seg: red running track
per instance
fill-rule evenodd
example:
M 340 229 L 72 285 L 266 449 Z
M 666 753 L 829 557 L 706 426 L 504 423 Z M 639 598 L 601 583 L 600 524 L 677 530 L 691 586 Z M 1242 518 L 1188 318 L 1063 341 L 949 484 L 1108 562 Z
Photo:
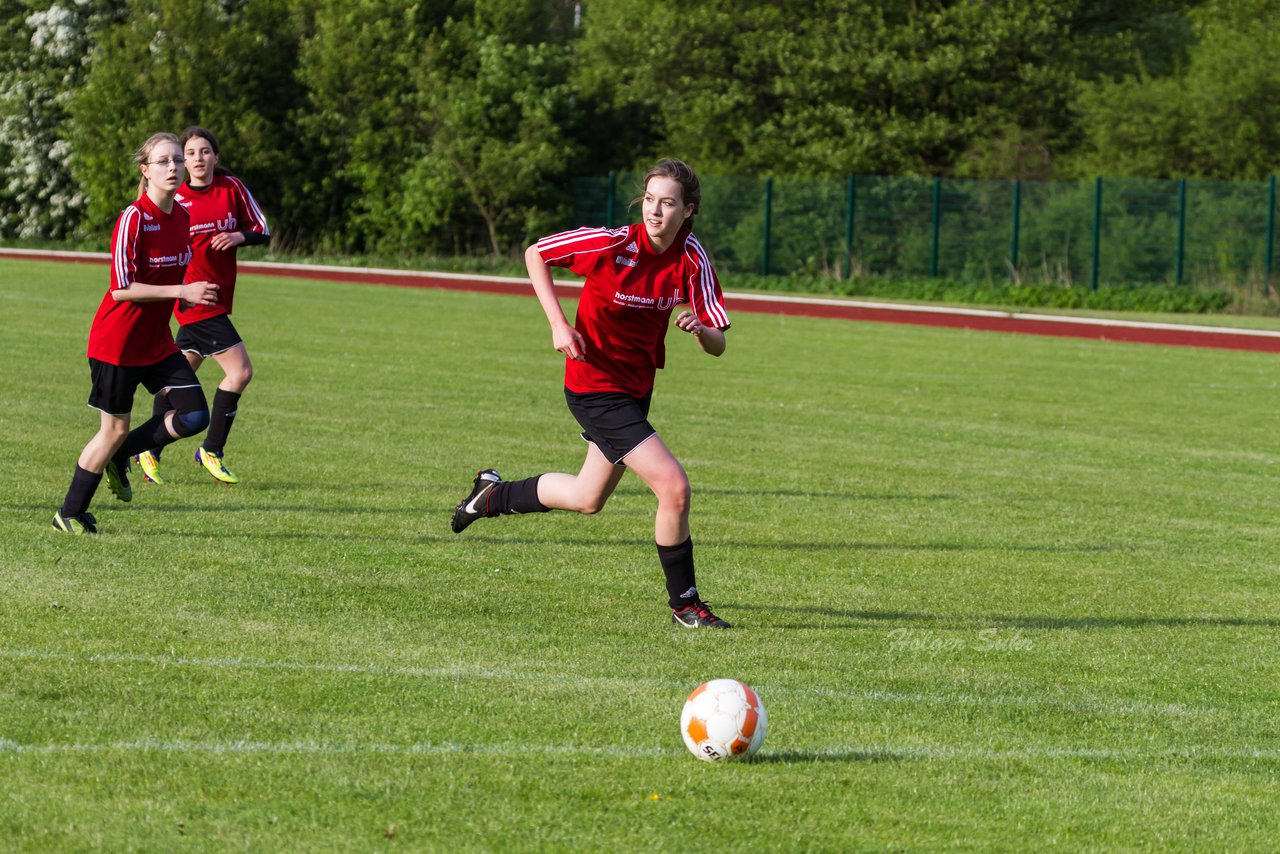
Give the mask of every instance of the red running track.
M 724 296 L 728 312 L 751 312 L 891 323 L 1176 346 L 1271 352 L 1280 352 L 1280 332 L 1222 327 L 1112 320 L 974 309 L 920 306 L 817 298 L 768 296 L 729 292 Z M 241 262 L 238 269 L 244 273 L 305 279 L 532 296 L 527 280 L 490 276 L 416 272 L 385 269 Z M 110 260 L 106 253 L 67 252 L 0 248 L 0 258 L 105 264 Z M 557 292 L 571 298 L 581 289 L 579 284 L 556 282 Z

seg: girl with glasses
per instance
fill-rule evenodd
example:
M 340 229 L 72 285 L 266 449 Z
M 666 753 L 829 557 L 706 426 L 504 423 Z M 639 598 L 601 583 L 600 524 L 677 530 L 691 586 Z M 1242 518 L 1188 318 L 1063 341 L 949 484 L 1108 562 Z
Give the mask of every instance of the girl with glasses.
M 100 411 L 100 429 L 80 453 L 68 493 L 53 519 L 55 529 L 70 534 L 97 534 L 96 519 L 88 509 L 105 471 L 110 489 L 121 502 L 133 500 L 127 474 L 129 457 L 145 449 L 162 446 L 203 431 L 210 421 L 206 399 L 192 368 L 179 351 L 169 330 L 169 315 L 176 300 L 203 307 L 218 304 L 219 285 L 205 280 L 183 280 L 191 254 L 188 235 L 189 215 L 174 199 L 184 176 L 182 148 L 174 134 L 159 133 L 149 137 L 133 156 L 140 173 L 139 197 L 118 216 L 111 240 L 110 285 L 92 321 L 87 350 L 92 384 L 87 405 Z M 174 408 L 129 431 L 135 389 L 141 384 L 152 394 L 167 388 Z

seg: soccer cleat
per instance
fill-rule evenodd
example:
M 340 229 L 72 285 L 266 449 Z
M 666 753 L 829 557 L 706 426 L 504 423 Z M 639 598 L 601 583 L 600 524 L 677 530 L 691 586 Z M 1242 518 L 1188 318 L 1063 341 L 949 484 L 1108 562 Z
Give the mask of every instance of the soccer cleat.
M 52 523 L 53 527 L 61 532 L 76 535 L 97 535 L 96 519 L 91 513 L 85 512 L 64 518 L 60 511 L 55 512 Z
M 125 502 L 132 502 L 133 492 L 128 477 L 129 463 L 126 459 L 122 465 L 113 458 L 108 462 L 105 471 L 108 487 L 118 500 Z
M 221 483 L 231 485 L 239 483 L 239 478 L 224 466 L 222 459 L 222 454 L 209 451 L 201 447 L 197 447 L 194 458 L 195 462 L 202 465 L 211 476 Z
M 474 521 L 487 515 L 487 500 L 491 492 L 501 480 L 499 473 L 492 469 L 486 469 L 478 472 L 473 482 L 473 491 L 457 505 L 450 525 L 454 533 L 460 533 Z
M 674 609 L 672 615 L 673 623 L 688 628 L 707 628 L 728 629 L 732 626 L 712 613 L 708 604 L 699 599 L 695 599 L 682 609 Z
M 159 457 L 151 451 L 145 451 L 132 457 L 132 461 L 137 464 L 142 473 L 145 480 L 158 485 L 164 485 L 164 481 L 159 472 Z

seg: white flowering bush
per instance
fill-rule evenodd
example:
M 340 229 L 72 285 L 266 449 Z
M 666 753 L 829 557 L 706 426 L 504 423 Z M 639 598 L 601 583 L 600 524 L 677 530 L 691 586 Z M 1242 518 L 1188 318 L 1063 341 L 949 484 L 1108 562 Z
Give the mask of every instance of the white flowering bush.
M 85 77 L 91 58 L 95 31 L 123 11 L 123 3 L 100 0 L 64 0 L 55 3 L 29 1 L 19 5 L 20 11 L 0 23 L 0 131 L 0 237 L 63 239 L 76 233 L 87 201 L 72 175 L 70 164 L 73 153 L 66 131 L 67 107 Z

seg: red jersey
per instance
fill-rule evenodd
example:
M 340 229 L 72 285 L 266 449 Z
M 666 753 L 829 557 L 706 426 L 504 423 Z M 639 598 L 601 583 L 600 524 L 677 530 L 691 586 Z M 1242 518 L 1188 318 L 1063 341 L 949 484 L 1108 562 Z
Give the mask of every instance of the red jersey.
M 688 302 L 702 324 L 723 330 L 731 325 L 723 307 L 721 289 L 712 264 L 688 226 L 682 228 L 671 245 L 661 253 L 655 252 L 642 223 L 618 229 L 584 228 L 543 237 L 536 246 L 547 265 L 564 267 L 586 278 L 575 318 L 575 327 L 586 341 L 585 361 L 567 360 L 564 385 L 572 392 L 621 392 L 640 398 L 653 388 L 656 370 L 665 366 L 665 339 L 674 307 Z
M 143 366 L 155 364 L 178 351 L 169 327 L 172 302 L 167 300 L 148 302 L 116 301 L 111 294 L 115 290 L 129 288 L 133 283 L 166 286 L 182 284 L 184 272 L 191 257 L 188 235 L 189 216 L 176 202 L 168 215 L 162 211 L 144 194 L 119 215 L 112 237 L 110 286 L 95 315 L 89 335 L 88 357 L 120 366 Z
M 175 200 L 190 214 L 190 237 L 192 259 L 186 274 L 185 282 L 211 281 L 220 286 L 218 303 L 214 305 L 198 305 L 184 309 L 175 304 L 173 312 L 181 325 L 231 313 L 237 272 L 236 249 L 214 250 L 210 245 L 213 236 L 219 232 L 252 231 L 268 237 L 270 233 L 264 215 L 243 183 L 232 175 L 216 175 L 211 183 L 203 187 L 192 187 L 185 183 L 175 195 Z

